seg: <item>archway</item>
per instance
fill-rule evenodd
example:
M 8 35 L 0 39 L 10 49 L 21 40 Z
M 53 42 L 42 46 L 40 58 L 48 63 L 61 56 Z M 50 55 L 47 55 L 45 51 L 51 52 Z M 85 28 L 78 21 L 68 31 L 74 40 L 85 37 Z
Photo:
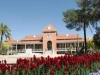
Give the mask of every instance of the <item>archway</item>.
M 52 50 L 52 43 L 53 42 L 49 41 L 48 40 L 47 45 L 48 50 Z

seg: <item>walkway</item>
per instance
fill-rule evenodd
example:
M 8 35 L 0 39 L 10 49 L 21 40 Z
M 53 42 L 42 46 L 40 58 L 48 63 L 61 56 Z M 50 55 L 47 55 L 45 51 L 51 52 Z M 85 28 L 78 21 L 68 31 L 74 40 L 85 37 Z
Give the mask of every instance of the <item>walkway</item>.
M 5 60 L 7 61 L 7 64 L 13 64 L 14 63 L 15 65 L 17 58 L 29 58 L 33 57 L 34 54 L 36 57 L 41 57 L 41 56 L 45 57 L 49 56 L 46 54 L 34 53 L 29 55 L 24 53 L 23 54 L 21 53 L 17 55 L 0 55 L 0 61 Z M 62 55 L 63 56 L 65 54 L 49 54 L 50 57 L 57 57 Z

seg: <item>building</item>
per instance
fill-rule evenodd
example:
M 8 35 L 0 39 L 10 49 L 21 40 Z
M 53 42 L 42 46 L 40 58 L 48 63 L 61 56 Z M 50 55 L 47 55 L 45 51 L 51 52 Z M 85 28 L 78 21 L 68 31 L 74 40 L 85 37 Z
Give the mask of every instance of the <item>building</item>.
M 76 47 L 82 47 L 84 43 L 84 39 L 77 34 L 58 34 L 56 28 L 52 25 L 50 24 L 46 26 L 42 31 L 42 35 L 30 35 L 25 37 L 20 40 L 15 40 L 12 38 L 11 38 L 5 42 L 8 42 L 12 44 L 12 50 L 15 50 L 17 52 L 23 52 L 27 49 L 32 49 L 32 52 L 38 52 L 49 51 L 53 51 L 55 53 L 59 52 L 63 52 L 68 51 L 68 50 L 70 47 L 73 48 L 72 51 L 76 51 Z M 87 39 L 88 42 L 90 39 Z

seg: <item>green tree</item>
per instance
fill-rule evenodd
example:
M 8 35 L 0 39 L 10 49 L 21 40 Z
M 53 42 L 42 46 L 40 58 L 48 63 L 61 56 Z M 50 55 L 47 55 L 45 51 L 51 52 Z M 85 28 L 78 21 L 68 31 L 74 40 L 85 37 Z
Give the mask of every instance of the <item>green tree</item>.
M 100 49 L 100 27 L 97 27 L 96 30 L 96 34 L 94 34 L 93 39 L 94 44 Z
M 95 45 L 93 41 L 94 40 L 91 40 L 87 42 L 87 47 L 88 49 L 92 48 L 94 50 L 95 49 Z
M 90 19 L 91 17 L 91 22 L 95 27 L 96 29 L 97 27 L 98 21 L 100 21 L 100 0 L 88 0 L 92 2 L 90 2 L 91 13 L 90 13 L 91 15 Z
M 13 46 L 11 44 L 7 42 L 3 42 L 2 45 L 2 52 L 3 54 L 7 54 L 7 50 L 8 50 Z
M 2 54 L 2 48 L 3 36 L 5 36 L 6 40 L 8 37 L 9 39 L 11 35 L 11 31 L 8 27 L 8 26 L 2 23 L 0 25 L 0 34 L 1 38 L 0 43 L 0 54 Z
M 90 25 L 91 24 L 94 28 L 95 26 L 96 21 L 94 21 L 94 15 L 93 17 L 94 13 L 92 10 L 93 10 L 91 6 L 90 8 L 91 4 L 91 0 L 76 0 L 76 2 L 79 7 L 80 8 L 76 10 L 74 9 L 70 9 L 64 12 L 63 13 L 64 19 L 62 20 L 66 23 L 66 27 L 69 29 L 76 29 L 78 31 L 82 29 L 84 30 L 84 39 L 85 53 L 87 53 L 86 37 L 86 27 L 87 29 Z

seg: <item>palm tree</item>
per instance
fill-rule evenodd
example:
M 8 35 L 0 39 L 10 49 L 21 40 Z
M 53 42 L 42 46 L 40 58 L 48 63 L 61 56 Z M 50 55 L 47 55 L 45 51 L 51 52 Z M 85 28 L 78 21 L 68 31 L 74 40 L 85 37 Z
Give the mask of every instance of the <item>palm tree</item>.
M 93 13 L 91 6 L 90 8 L 91 2 L 88 0 L 76 0 L 76 2 L 80 9 L 74 10 L 76 9 L 70 9 L 64 12 L 63 13 L 64 17 L 63 21 L 66 23 L 66 27 L 69 29 L 76 29 L 78 31 L 82 29 L 84 30 L 84 39 L 85 53 L 87 53 L 86 37 L 86 28 L 88 28 L 90 24 L 90 23 L 94 26 L 96 25 L 94 25 L 96 21 L 93 20 L 93 18 L 94 18 L 93 14 L 94 16 L 94 11 Z M 93 16 L 92 18 L 91 16 L 92 16 Z M 92 14 L 91 13 L 92 11 Z
M 2 48 L 3 36 L 5 36 L 6 40 L 8 37 L 9 39 L 11 35 L 11 31 L 8 27 L 8 26 L 2 23 L 0 25 L 0 34 L 1 38 L 0 43 L 0 54 L 2 54 Z

